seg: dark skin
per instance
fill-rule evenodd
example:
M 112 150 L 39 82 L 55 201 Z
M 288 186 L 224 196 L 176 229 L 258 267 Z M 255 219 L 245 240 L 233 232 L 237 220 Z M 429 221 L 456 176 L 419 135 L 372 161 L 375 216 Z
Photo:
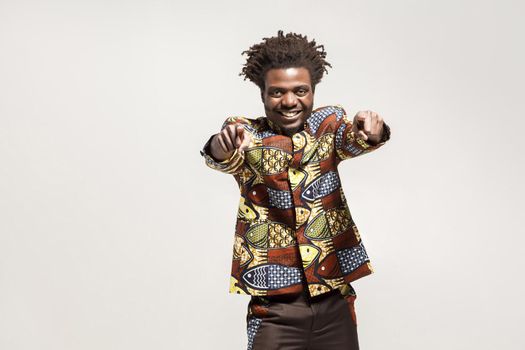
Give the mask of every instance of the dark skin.
M 314 94 L 308 69 L 302 67 L 297 68 L 272 69 L 267 72 L 265 80 L 265 88 L 261 95 L 265 110 L 266 117 L 281 129 L 284 134 L 291 136 L 295 133 L 303 130 L 304 122 L 311 113 L 314 101 Z
M 277 68 L 268 70 L 265 76 L 265 88 L 261 92 L 261 96 L 264 106 L 266 117 L 286 135 L 290 136 L 303 130 L 305 121 L 312 112 L 314 99 L 314 88 L 311 83 L 310 73 L 306 67 L 291 67 L 289 68 Z M 242 153 L 250 144 L 251 138 L 241 125 L 228 125 L 219 133 L 214 136 L 210 145 L 211 155 L 219 162 L 230 158 L 236 149 Z M 373 145 L 378 143 L 381 137 L 383 129 L 383 120 L 377 113 L 370 111 L 359 111 L 354 117 L 352 129 L 357 137 L 362 139 Z

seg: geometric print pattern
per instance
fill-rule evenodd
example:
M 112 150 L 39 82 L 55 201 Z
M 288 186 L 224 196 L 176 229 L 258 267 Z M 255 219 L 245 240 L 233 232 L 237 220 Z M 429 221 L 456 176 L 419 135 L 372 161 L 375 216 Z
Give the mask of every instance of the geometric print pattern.
M 340 187 L 339 175 L 335 172 L 329 172 L 320 178 L 320 184 L 318 188 L 314 192 L 314 198 L 320 198 L 325 196 L 331 193 Z
M 357 156 L 361 154 L 363 151 L 356 146 L 351 143 L 349 143 L 345 148 L 346 151 L 350 152 L 353 156 Z M 351 138 L 351 136 L 349 133 L 348 137 Z
M 293 206 L 293 202 L 292 195 L 290 191 L 286 191 L 276 190 L 268 187 L 269 202 L 271 206 L 281 209 L 285 209 L 292 208 Z
M 316 157 L 313 158 L 313 160 L 321 162 L 322 161 L 328 159 L 333 152 L 333 147 L 334 135 L 332 134 L 327 134 L 325 135 L 319 139 L 319 144 Z
M 282 248 L 297 245 L 295 235 L 292 229 L 284 225 L 276 224 L 270 224 L 269 229 L 269 248 Z
M 336 120 L 338 121 L 342 118 L 343 114 L 340 108 L 329 106 L 312 113 L 312 115 L 308 121 L 310 129 L 311 129 L 313 134 L 316 134 L 319 127 L 322 122 L 330 115 L 336 113 Z
M 269 289 L 277 289 L 285 287 L 294 284 L 301 283 L 301 272 L 299 268 L 292 268 L 279 265 L 269 265 Z
M 338 261 L 341 267 L 342 273 L 345 275 L 350 273 L 363 264 L 370 260 L 367 254 L 364 246 L 361 242 L 358 246 L 341 250 L 336 252 Z
M 275 132 L 274 132 L 270 130 L 266 130 L 266 131 L 259 132 L 255 132 L 255 136 L 258 138 L 262 139 L 268 137 L 276 135 Z
M 266 174 L 270 175 L 273 174 L 277 174 L 283 172 L 288 164 L 289 158 L 292 157 L 288 154 L 277 149 L 267 148 L 269 149 L 263 149 L 262 156 L 262 171 Z
M 383 122 L 383 133 L 380 143 L 373 145 L 355 136 L 351 130 L 353 124 L 341 106 L 325 106 L 314 110 L 304 121 L 303 128 L 292 135 L 284 135 L 277 125 L 264 117 L 253 119 L 242 117 L 228 117 L 222 126 L 241 124 L 251 140 L 245 152 L 235 152 L 229 160 L 217 161 L 210 154 L 211 137 L 201 150 L 207 166 L 218 171 L 233 175 L 238 184 L 241 195 L 237 216 L 230 282 L 230 293 L 251 295 L 259 297 L 282 294 L 300 293 L 306 288 L 311 296 L 319 295 L 336 288 L 343 290 L 347 284 L 373 272 L 369 259 L 343 193 L 337 165 L 341 161 L 378 149 L 390 139 L 390 127 Z M 250 331 L 253 337 L 258 321 L 252 318 Z
M 250 350 L 252 349 L 253 345 L 254 338 L 256 334 L 258 329 L 262 323 L 262 319 L 253 316 L 249 316 L 248 319 L 247 328 L 247 332 L 248 344 L 247 349 Z
M 336 132 L 335 139 L 335 145 L 337 149 L 341 148 L 342 141 L 343 137 L 343 131 L 345 130 L 346 126 L 345 122 L 344 124 L 343 122 L 339 127 Z
M 326 212 L 326 217 L 328 221 L 328 225 L 331 231 L 336 235 L 341 232 L 346 230 L 350 226 L 351 222 L 351 218 L 350 217 L 349 212 L 344 209 L 331 209 Z

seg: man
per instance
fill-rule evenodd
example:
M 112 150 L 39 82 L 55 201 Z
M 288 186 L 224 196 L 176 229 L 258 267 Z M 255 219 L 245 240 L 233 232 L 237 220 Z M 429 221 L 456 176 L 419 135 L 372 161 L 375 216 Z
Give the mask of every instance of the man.
M 233 175 L 239 186 L 240 198 L 233 247 L 230 293 L 251 295 L 247 313 L 248 349 L 260 350 L 279 349 L 359 349 L 354 304 L 356 296 L 350 282 L 373 272 L 357 227 L 352 218 L 342 189 L 337 167 L 341 161 L 367 153 L 380 147 L 390 138 L 390 129 L 376 112 L 360 111 L 351 121 L 341 106 L 325 106 L 313 110 L 315 88 L 329 65 L 324 47 L 299 34 L 278 32 L 276 37 L 267 38 L 242 53 L 248 56 L 241 74 L 259 86 L 266 116 L 253 119 L 242 117 L 230 117 L 225 120 L 219 133 L 209 138 L 201 152 L 209 167 Z

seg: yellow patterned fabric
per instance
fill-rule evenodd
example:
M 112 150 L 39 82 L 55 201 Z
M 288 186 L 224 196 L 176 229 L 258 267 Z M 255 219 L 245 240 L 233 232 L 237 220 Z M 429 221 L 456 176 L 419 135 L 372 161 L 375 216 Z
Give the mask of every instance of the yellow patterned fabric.
M 236 221 L 229 292 L 259 296 L 300 293 L 306 287 L 312 297 L 338 288 L 343 295 L 355 294 L 350 282 L 373 272 L 370 260 L 348 206 L 342 187 L 337 166 L 341 161 L 371 152 L 385 144 L 390 139 L 390 127 L 383 123 L 383 133 L 380 143 L 373 145 L 355 137 L 352 131 L 352 122 L 340 105 L 316 108 L 305 121 L 303 130 L 291 136 L 284 135 L 268 118 L 227 117 L 221 128 L 231 124 L 241 124 L 252 139 L 248 148 L 242 153 L 236 151 L 229 159 L 219 162 L 212 158 L 209 148 L 212 137 L 207 141 L 200 153 L 204 157 L 206 165 L 215 170 L 233 175 L 239 187 L 240 197 Z

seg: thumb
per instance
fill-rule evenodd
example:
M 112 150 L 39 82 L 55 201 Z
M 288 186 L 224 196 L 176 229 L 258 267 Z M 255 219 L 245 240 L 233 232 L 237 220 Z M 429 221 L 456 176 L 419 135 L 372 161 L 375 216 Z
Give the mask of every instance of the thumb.
M 360 130 L 359 130 L 357 134 L 357 137 L 361 139 L 366 141 L 369 138 L 364 131 Z
M 242 142 L 239 148 L 239 150 L 241 153 L 249 146 L 251 141 L 251 137 L 249 133 L 248 132 L 245 136 L 243 133 L 243 137 Z

